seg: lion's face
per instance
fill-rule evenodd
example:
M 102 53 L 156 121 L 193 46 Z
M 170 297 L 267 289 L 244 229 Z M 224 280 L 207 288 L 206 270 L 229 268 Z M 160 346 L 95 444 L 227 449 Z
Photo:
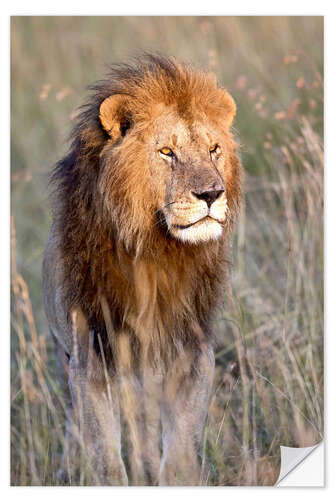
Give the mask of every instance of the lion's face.
M 175 111 L 170 110 L 165 112 L 155 120 L 146 146 L 151 175 L 150 182 L 153 190 L 157 193 L 157 218 L 166 225 L 168 231 L 172 236 L 185 242 L 197 243 L 219 238 L 222 234 L 228 208 L 225 175 L 226 150 L 223 137 L 214 127 L 199 120 L 188 123 L 179 117 Z
M 114 95 L 104 101 L 100 110 L 100 118 L 104 128 L 112 136 L 104 150 L 102 156 L 107 174 L 103 180 L 103 196 L 109 198 L 110 213 L 118 229 L 118 233 L 125 242 L 128 234 L 143 234 L 143 229 L 151 230 L 158 226 L 172 237 L 187 243 L 198 244 L 218 239 L 222 234 L 229 213 L 228 202 L 228 191 L 232 184 L 232 168 L 230 164 L 231 144 L 229 129 L 235 110 L 234 104 L 230 95 L 228 103 L 231 109 L 225 120 L 210 120 L 204 111 L 192 112 L 188 116 L 180 114 L 176 106 L 159 104 L 151 109 L 149 119 L 128 111 L 131 107 L 131 98 Z

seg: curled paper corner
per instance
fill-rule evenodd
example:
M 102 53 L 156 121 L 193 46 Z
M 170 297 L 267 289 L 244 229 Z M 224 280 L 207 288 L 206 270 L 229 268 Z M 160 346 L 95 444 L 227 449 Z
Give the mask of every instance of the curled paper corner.
M 280 474 L 275 486 L 324 486 L 324 442 L 322 441 L 311 447 L 299 448 L 280 446 L 281 459 L 280 464 Z M 311 454 L 311 460 L 306 460 Z M 318 451 L 312 454 L 316 450 Z

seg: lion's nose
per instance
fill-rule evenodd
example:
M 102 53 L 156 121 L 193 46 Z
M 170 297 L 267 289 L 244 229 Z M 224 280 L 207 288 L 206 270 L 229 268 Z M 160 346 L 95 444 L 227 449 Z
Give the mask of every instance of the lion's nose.
M 200 193 L 192 192 L 193 195 L 200 200 L 205 200 L 209 208 L 225 191 L 225 189 L 222 185 L 221 189 L 212 189 L 204 191 Z

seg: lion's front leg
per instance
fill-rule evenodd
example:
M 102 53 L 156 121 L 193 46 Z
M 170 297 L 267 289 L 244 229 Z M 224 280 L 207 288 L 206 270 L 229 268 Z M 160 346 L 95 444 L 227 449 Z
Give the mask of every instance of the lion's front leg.
M 71 366 L 69 378 L 73 401 L 75 420 L 76 438 L 79 444 L 82 455 L 81 460 L 84 469 L 88 468 L 93 477 L 94 483 L 98 485 L 122 485 L 127 484 L 127 474 L 121 456 L 121 442 L 118 399 L 116 394 L 108 383 L 90 376 L 81 367 Z
M 102 357 L 97 356 L 92 344 L 93 332 L 89 332 L 81 316 L 77 322 L 78 327 L 74 325 L 74 346 L 69 365 L 69 384 L 73 403 L 75 436 L 81 450 L 81 465 L 83 470 L 88 470 L 93 478 L 93 482 L 98 485 L 124 485 L 128 483 L 126 471 L 121 455 L 121 437 L 119 404 L 117 383 L 110 377 Z M 84 342 L 87 337 L 91 342 Z
M 214 373 L 215 364 L 213 351 L 210 346 L 204 345 L 198 354 L 189 353 L 177 359 L 172 368 L 165 385 L 164 398 L 162 404 L 163 450 L 160 472 L 160 485 L 200 485 L 200 469 L 197 455 L 200 445 L 210 397 Z

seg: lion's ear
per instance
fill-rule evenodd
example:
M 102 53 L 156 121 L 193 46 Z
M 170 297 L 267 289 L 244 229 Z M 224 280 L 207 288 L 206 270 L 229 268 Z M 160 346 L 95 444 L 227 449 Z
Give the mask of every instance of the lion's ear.
M 223 119 L 229 129 L 233 121 L 236 114 L 236 104 L 234 100 L 230 94 L 224 89 L 220 89 L 220 107 L 221 105 Z
M 102 125 L 105 130 L 111 137 L 113 142 L 119 141 L 120 137 L 124 136 L 131 124 L 131 117 L 129 109 L 130 99 L 127 95 L 115 94 L 105 99 L 100 106 L 99 117 Z

